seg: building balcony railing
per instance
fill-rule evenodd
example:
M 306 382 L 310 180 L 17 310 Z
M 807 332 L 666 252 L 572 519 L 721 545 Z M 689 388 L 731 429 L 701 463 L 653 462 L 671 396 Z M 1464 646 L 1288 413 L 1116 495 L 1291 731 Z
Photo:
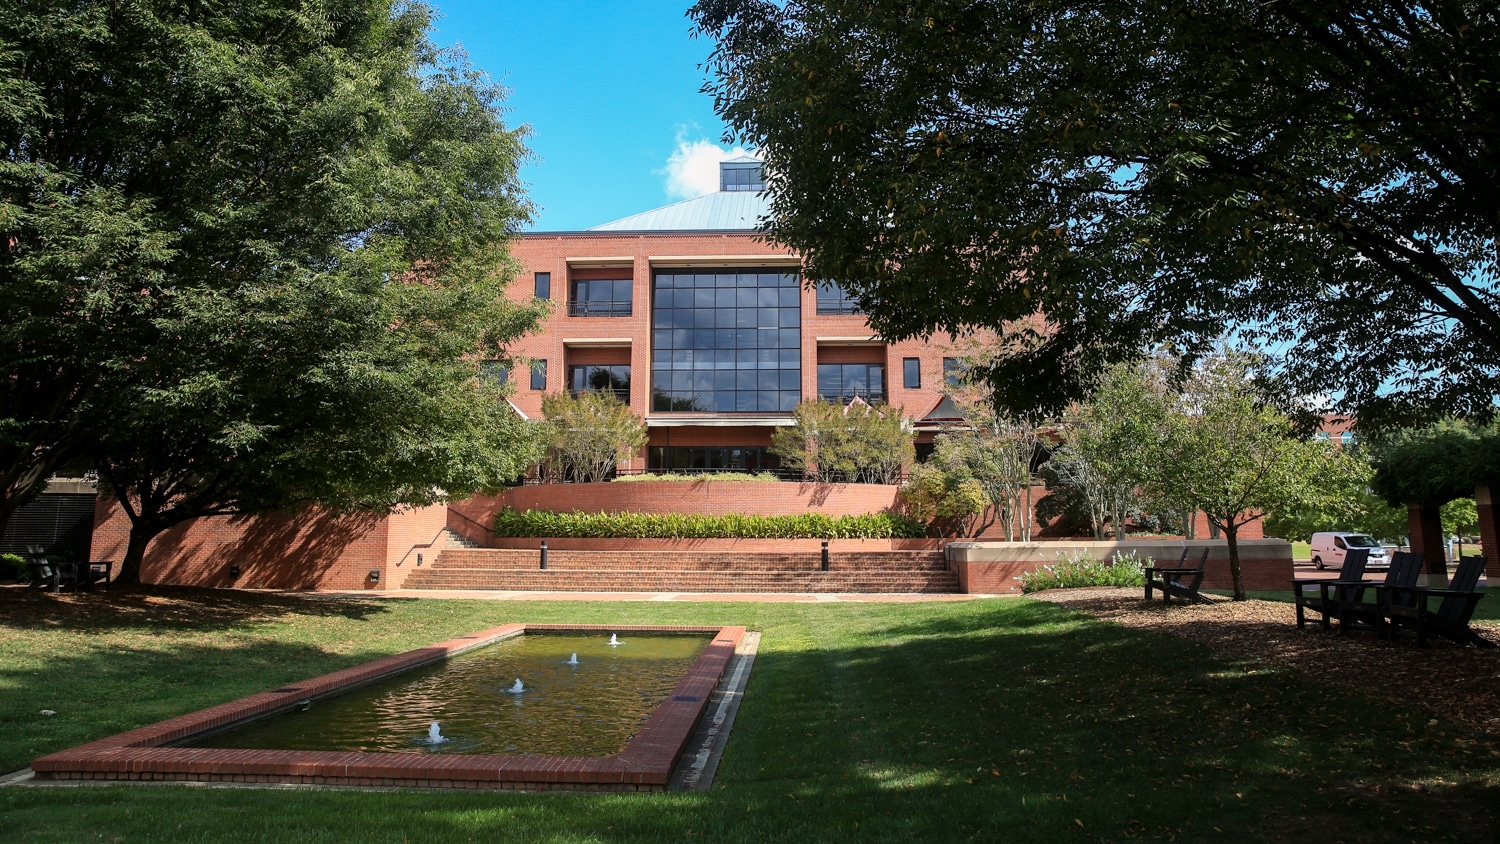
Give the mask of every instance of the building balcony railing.
M 627 317 L 632 315 L 632 302 L 598 301 L 594 302 L 586 301 L 570 301 L 568 309 L 568 315 L 578 317 Z

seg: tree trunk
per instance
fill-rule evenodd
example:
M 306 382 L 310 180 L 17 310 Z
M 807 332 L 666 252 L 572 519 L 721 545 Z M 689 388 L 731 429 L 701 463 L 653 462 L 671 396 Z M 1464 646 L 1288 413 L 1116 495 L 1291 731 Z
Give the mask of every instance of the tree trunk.
M 141 585 L 140 575 L 145 552 L 150 542 L 159 531 L 143 520 L 132 523 L 126 552 L 120 571 L 113 581 L 126 585 Z
M 1225 521 L 1224 532 L 1228 546 L 1230 567 L 1233 583 L 1234 601 L 1243 601 L 1247 599 L 1243 581 L 1237 542 L 1237 529 L 1239 525 L 1231 518 Z
M 1025 493 L 1025 507 L 1022 537 L 1022 541 L 1027 542 L 1031 542 L 1032 525 L 1034 517 L 1034 506 L 1032 488 L 1029 476 Z

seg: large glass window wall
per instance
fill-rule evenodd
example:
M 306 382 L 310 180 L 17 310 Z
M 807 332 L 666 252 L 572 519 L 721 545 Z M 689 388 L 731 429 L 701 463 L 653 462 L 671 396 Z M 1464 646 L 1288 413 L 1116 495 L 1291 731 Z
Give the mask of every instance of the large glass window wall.
M 796 272 L 734 272 L 662 271 L 653 278 L 652 412 L 791 412 L 801 400 L 800 278 Z

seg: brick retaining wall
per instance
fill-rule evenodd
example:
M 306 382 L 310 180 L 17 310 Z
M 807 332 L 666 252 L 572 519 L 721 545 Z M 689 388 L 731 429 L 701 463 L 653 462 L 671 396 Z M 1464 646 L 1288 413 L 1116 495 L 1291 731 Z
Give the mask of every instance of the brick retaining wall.
M 159 534 L 148 548 L 141 573 L 143 583 L 183 586 L 337 590 L 398 588 L 415 565 L 415 553 L 424 552 L 433 560 L 441 547 L 427 547 L 443 530 L 447 508 L 439 505 L 388 515 L 362 514 L 338 516 L 312 506 L 297 513 L 208 517 L 187 521 Z M 125 554 L 131 522 L 114 499 L 100 499 L 96 508 L 93 547 L 93 559 L 121 561 Z M 381 572 L 379 581 L 369 578 L 371 570 Z
M 1119 541 L 1056 541 L 1025 543 L 986 542 L 951 542 L 946 549 L 948 560 L 958 574 L 963 592 L 986 594 L 1020 594 L 1020 576 L 1082 549 L 1098 559 L 1110 559 L 1116 551 L 1134 552 L 1171 565 L 1176 564 L 1185 548 L 1197 549 L 1191 556 L 1195 561 L 1205 546 L 1211 550 L 1202 587 L 1208 589 L 1232 589 L 1226 540 L 1128 540 Z M 1286 590 L 1293 575 L 1291 544 L 1281 539 L 1250 539 L 1238 541 L 1243 581 L 1247 590 Z

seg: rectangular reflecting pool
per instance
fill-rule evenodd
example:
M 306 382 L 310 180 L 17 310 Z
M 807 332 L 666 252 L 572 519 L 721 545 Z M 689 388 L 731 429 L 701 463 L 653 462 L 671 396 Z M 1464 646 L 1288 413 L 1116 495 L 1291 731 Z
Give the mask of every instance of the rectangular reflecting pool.
M 521 754 L 569 756 L 608 756 L 618 753 L 674 689 L 709 643 L 704 635 L 627 634 L 610 645 L 610 636 L 599 633 L 530 633 L 508 639 L 275 716 L 189 742 L 194 747 L 464 754 Z M 430 725 L 440 726 L 434 737 Z
M 184 781 L 543 790 L 663 790 L 746 631 L 741 627 L 556 625 L 508 624 L 260 693 L 39 758 L 31 764 L 38 780 Z M 624 644 L 609 646 L 611 635 Z

